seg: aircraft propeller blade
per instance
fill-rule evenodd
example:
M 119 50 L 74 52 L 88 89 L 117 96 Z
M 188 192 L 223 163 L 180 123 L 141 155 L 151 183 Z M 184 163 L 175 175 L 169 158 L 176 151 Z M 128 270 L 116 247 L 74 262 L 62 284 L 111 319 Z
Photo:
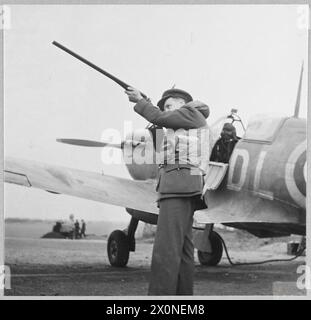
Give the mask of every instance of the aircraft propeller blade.
M 123 143 L 117 144 L 110 143 L 97 141 L 90 140 L 74 139 L 73 139 L 60 138 L 55 140 L 58 142 L 73 145 L 79 146 L 92 147 L 102 147 L 100 148 L 107 147 L 111 147 L 120 148 L 120 150 L 123 146 Z

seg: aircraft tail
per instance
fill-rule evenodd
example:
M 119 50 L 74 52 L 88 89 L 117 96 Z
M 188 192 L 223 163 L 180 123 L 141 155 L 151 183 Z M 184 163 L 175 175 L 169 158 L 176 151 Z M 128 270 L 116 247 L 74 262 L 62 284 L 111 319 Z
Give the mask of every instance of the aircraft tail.
M 296 102 L 294 116 L 296 118 L 298 118 L 300 106 L 301 91 L 302 85 L 303 72 L 304 66 L 304 62 L 302 62 L 301 70 L 300 75 L 299 83 L 298 88 Z

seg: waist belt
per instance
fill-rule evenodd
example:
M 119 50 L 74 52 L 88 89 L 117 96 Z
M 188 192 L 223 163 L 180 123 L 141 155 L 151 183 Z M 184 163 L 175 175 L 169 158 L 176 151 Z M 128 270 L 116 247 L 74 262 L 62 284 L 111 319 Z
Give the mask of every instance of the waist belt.
M 159 164 L 158 168 L 166 168 L 168 167 L 173 168 L 177 168 L 181 167 L 186 168 L 184 167 L 190 168 L 194 168 L 196 167 L 192 165 L 187 163 L 162 163 L 164 164 Z

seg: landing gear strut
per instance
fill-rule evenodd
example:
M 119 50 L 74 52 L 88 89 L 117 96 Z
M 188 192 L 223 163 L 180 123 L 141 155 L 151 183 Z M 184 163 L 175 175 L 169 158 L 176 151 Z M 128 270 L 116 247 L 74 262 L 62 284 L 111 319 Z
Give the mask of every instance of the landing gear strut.
M 108 257 L 110 264 L 115 267 L 124 267 L 128 264 L 129 256 L 130 251 L 135 251 L 135 234 L 138 224 L 139 220 L 133 217 L 132 217 L 130 222 L 128 228 L 122 231 L 120 230 L 116 230 L 111 233 L 108 239 L 107 249 Z

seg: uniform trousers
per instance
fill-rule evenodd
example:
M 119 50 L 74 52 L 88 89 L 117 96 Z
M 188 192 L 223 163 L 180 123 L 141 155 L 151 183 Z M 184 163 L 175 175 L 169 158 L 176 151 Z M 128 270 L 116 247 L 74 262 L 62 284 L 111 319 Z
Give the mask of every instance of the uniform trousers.
M 157 226 L 157 230 L 154 243 L 151 266 L 151 276 L 148 294 L 151 295 L 193 295 L 194 258 L 194 248 L 192 240 L 192 227 L 195 204 L 193 197 L 178 197 L 174 198 L 167 198 L 159 200 L 159 213 Z

